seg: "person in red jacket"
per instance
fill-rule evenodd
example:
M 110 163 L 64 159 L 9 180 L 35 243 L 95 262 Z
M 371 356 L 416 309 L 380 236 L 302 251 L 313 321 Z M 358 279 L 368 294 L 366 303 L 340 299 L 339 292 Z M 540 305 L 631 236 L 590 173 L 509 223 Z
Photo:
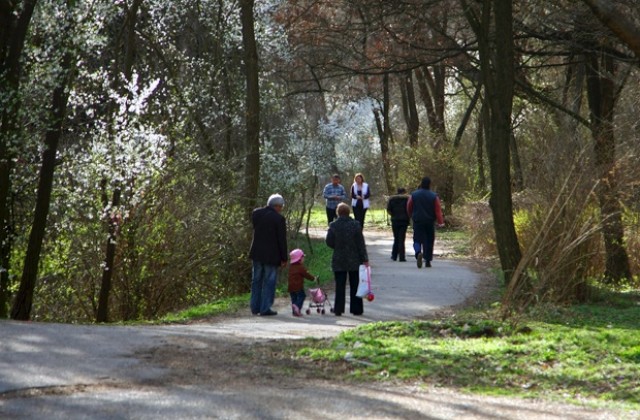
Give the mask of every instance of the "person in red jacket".
M 419 188 L 411 193 L 407 203 L 407 212 L 410 216 L 413 222 L 413 244 L 418 268 L 422 268 L 424 262 L 426 267 L 431 267 L 431 262 L 433 258 L 433 251 L 435 239 L 435 228 L 436 222 L 439 228 L 444 226 L 444 220 L 441 208 L 440 200 L 436 193 L 430 190 L 431 181 L 429 177 L 424 177 Z
M 304 279 L 312 280 L 316 280 L 316 277 L 309 273 L 304 265 L 304 258 L 305 254 L 302 250 L 297 248 L 290 252 L 290 263 L 288 277 L 288 290 L 290 294 L 292 306 L 292 312 L 294 316 L 301 317 L 301 310 L 303 307 L 306 296 L 304 290 Z

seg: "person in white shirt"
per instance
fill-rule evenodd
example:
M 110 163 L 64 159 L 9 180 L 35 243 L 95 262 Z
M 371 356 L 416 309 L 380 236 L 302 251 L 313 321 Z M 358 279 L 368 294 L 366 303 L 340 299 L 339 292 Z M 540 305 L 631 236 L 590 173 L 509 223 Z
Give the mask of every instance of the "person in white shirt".
M 363 229 L 365 217 L 367 210 L 370 206 L 370 192 L 369 185 L 364 181 L 364 177 L 361 173 L 357 173 L 354 177 L 354 182 L 351 189 L 352 206 L 355 220 L 357 220 Z

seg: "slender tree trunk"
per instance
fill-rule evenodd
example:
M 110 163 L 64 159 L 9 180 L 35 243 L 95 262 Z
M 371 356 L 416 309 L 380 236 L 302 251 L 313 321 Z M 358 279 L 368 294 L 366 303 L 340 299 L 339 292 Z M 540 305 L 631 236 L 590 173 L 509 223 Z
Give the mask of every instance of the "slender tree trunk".
M 477 179 L 476 188 L 484 195 L 487 191 L 487 185 L 484 155 L 485 143 L 484 139 L 490 134 L 490 117 L 488 107 L 483 98 L 483 101 L 480 112 L 479 125 L 476 135 L 476 156 L 478 176 Z
M 629 260 L 624 241 L 624 229 L 622 221 L 622 208 L 620 202 L 615 164 L 615 151 L 616 147 L 614 130 L 615 86 L 612 77 L 615 73 L 613 58 L 607 54 L 603 54 L 600 58 L 593 54 L 588 61 L 587 70 L 587 90 L 596 163 L 600 178 L 600 183 L 596 191 L 599 201 L 603 225 L 602 229 L 606 255 L 606 266 L 605 277 L 608 282 L 617 284 L 625 280 L 631 279 Z
M 254 0 L 240 0 L 241 11 L 242 33 L 246 71 L 246 144 L 245 181 L 244 206 L 247 217 L 256 206 L 259 187 L 260 163 L 260 102 L 258 57 L 254 25 Z
M 478 38 L 478 43 L 482 78 L 490 114 L 490 132 L 486 139 L 486 143 L 490 167 L 491 187 L 490 205 L 492 210 L 496 235 L 496 241 L 502 269 L 507 282 L 511 282 L 511 277 L 521 258 L 521 252 L 514 224 L 511 186 L 510 161 L 511 120 L 514 86 L 514 64 L 512 2 L 501 0 L 483 0 L 480 13 L 476 12 L 467 2 L 463 0 L 466 15 Z
M 510 147 L 511 155 L 513 159 L 514 187 L 515 191 L 522 191 L 524 188 L 524 176 L 516 139 L 512 131 L 510 138 Z
M 68 97 L 68 88 L 71 77 L 61 77 L 60 84 L 54 89 L 52 97 L 51 124 L 46 134 L 45 145 L 39 179 L 34 216 L 29 238 L 19 290 L 14 301 L 11 313 L 12 318 L 18 320 L 29 320 L 31 312 L 33 297 L 39 266 L 41 250 L 45 234 L 47 221 L 51 198 L 58 145 L 62 132 L 63 121 L 65 117 Z M 67 52 L 61 66 L 64 72 L 69 76 L 72 60 L 72 52 Z
M 416 70 L 416 78 L 421 98 L 426 108 L 430 131 L 434 139 L 432 143 L 436 154 L 436 158 L 440 163 L 443 169 L 438 192 L 444 204 L 444 215 L 450 217 L 453 213 L 454 191 L 454 171 L 453 158 L 455 151 L 447 140 L 445 118 L 445 89 L 446 73 L 443 65 L 434 65 L 431 69 L 425 66 Z
M 115 268 L 115 259 L 120 222 L 122 222 L 118 208 L 121 200 L 122 188 L 120 183 L 113 188 L 111 208 L 109 206 L 106 189 L 108 184 L 104 179 L 102 184 L 103 192 L 103 205 L 105 209 L 109 209 L 109 215 L 106 220 L 108 236 L 105 252 L 104 266 L 101 280 L 96 318 L 96 322 L 102 323 L 109 322 L 109 297 L 112 285 L 112 279 Z M 139 9 L 143 0 L 134 0 L 126 10 L 126 19 L 124 26 L 123 60 L 121 67 L 116 60 L 114 64 L 114 80 L 113 84 L 114 90 L 118 91 L 120 87 L 119 76 L 117 72 L 121 70 L 125 80 L 130 81 L 132 77 L 136 46 L 135 30 L 137 23 Z M 109 135 L 112 140 L 115 136 L 114 129 L 115 105 L 111 103 L 108 110 L 109 126 Z
M 109 299 L 112 283 L 113 274 L 115 266 L 116 244 L 120 224 L 121 220 L 119 215 L 118 208 L 120 206 L 121 192 L 121 188 L 115 188 L 113 193 L 111 205 L 109 206 L 106 189 L 107 182 L 104 178 L 102 182 L 103 190 L 103 204 L 105 209 L 110 209 L 108 216 L 108 236 L 106 246 L 106 253 L 99 294 L 98 305 L 96 316 L 96 322 L 101 323 L 109 322 Z
M 0 91 L 4 97 L 0 115 L 0 318 L 7 318 L 10 295 L 10 260 L 14 231 L 11 211 L 12 205 L 12 193 L 11 174 L 13 170 L 13 161 L 16 156 L 15 148 L 20 142 L 20 130 L 18 123 L 21 108 L 19 99 L 20 77 L 22 68 L 21 57 L 32 16 L 38 0 L 26 0 L 21 2 L 22 10 L 17 9 L 18 2 L 4 2 L 0 10 Z
M 419 120 L 413 83 L 412 72 L 410 70 L 400 78 L 400 85 L 403 101 L 403 113 L 407 127 L 409 145 L 413 148 L 417 147 L 418 143 L 419 125 Z
M 389 154 L 390 129 L 389 114 L 389 77 L 386 73 L 383 78 L 383 94 L 382 113 L 379 108 L 374 108 L 373 112 L 380 143 L 381 151 L 381 155 L 386 188 L 388 194 L 394 194 L 394 177 L 392 172 Z

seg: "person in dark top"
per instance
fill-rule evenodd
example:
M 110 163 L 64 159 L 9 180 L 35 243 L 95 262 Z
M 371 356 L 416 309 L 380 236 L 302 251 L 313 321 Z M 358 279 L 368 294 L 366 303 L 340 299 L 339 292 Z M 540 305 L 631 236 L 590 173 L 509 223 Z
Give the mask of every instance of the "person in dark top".
M 360 223 L 350 217 L 350 207 L 344 203 L 340 203 L 337 208 L 338 218 L 330 224 L 326 239 L 326 244 L 333 249 L 332 264 L 336 283 L 334 311 L 336 316 L 341 316 L 345 309 L 346 293 L 346 282 L 348 276 L 350 291 L 350 312 L 355 315 L 363 315 L 363 299 L 356 296 L 359 280 L 359 266 L 363 264 L 368 266 L 368 256 Z
M 437 221 L 439 227 L 444 226 L 444 221 L 440 201 L 436 193 L 430 190 L 431 181 L 429 177 L 424 177 L 419 188 L 411 193 L 407 203 L 407 211 L 413 222 L 413 244 L 418 268 L 422 268 L 424 259 L 426 267 L 431 267 L 431 262 L 433 258 L 433 250 L 435 238 L 435 225 Z
M 405 244 L 406 234 L 409 223 L 409 216 L 407 212 L 408 195 L 405 188 L 398 188 L 396 195 L 390 197 L 387 204 L 387 212 L 391 218 L 391 223 L 394 240 L 392 248 L 391 259 L 394 261 L 398 260 L 402 262 L 406 262 L 405 253 Z
M 255 209 L 252 213 L 253 237 L 249 255 L 253 262 L 252 273 L 252 280 L 250 304 L 252 314 L 265 316 L 278 315 L 271 307 L 274 302 L 278 267 L 286 267 L 288 260 L 286 229 L 286 219 L 280 214 L 284 206 L 284 198 L 278 194 L 273 194 L 268 199 L 267 206 Z

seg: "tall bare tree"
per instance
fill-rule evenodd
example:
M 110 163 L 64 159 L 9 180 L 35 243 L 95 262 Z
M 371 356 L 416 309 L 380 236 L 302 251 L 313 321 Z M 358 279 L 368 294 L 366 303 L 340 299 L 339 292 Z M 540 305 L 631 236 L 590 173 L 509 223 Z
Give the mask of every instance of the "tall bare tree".
M 513 218 L 513 207 L 511 185 L 510 144 L 512 133 L 511 119 L 515 79 L 514 74 L 513 15 L 512 1 L 496 0 L 483 0 L 477 8 L 467 1 L 463 0 L 466 16 L 477 37 L 480 62 L 480 69 L 485 91 L 485 99 L 489 116 L 489 125 L 488 134 L 485 138 L 490 167 L 491 189 L 490 205 L 492 211 L 498 251 L 502 269 L 505 275 L 505 280 L 509 281 L 522 256 Z
M 611 55 L 602 50 L 599 54 L 595 51 L 589 55 L 587 65 L 587 91 L 590 113 L 592 135 L 594 140 L 595 157 L 600 182 L 596 191 L 600 204 L 600 209 L 603 219 L 603 236 L 606 254 L 606 261 L 605 278 L 612 283 L 618 283 L 623 280 L 631 280 L 631 275 L 628 256 L 624 242 L 624 228 L 622 220 L 622 208 L 619 196 L 615 153 L 616 147 L 614 123 L 615 105 L 617 88 L 613 78 L 616 73 L 614 59 Z
M 246 122 L 246 148 L 245 173 L 245 199 L 243 203 L 247 217 L 256 205 L 259 186 L 260 166 L 260 101 L 258 56 L 254 24 L 254 0 L 240 0 L 240 14 L 242 26 L 242 33 L 246 71 L 246 110 L 245 114 Z

